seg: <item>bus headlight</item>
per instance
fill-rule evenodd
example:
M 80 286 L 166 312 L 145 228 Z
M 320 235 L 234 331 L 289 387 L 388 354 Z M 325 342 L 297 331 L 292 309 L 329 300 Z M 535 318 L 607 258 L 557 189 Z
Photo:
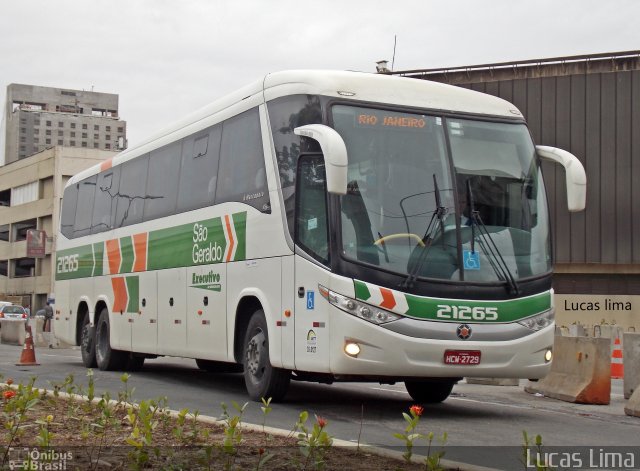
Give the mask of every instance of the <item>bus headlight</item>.
M 518 321 L 518 323 L 526 327 L 531 330 L 536 331 L 540 330 L 550 325 L 552 325 L 555 319 L 555 309 L 552 308 L 539 314 Z
M 329 290 L 319 284 L 319 293 L 333 305 L 350 314 L 375 324 L 383 324 L 400 319 L 401 316 L 395 314 L 388 311 L 339 294 Z

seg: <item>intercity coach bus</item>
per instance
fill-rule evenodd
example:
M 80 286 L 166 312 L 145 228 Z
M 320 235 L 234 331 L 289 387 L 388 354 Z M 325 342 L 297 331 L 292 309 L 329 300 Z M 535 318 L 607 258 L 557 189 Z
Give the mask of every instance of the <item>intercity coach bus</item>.
M 461 88 L 388 75 L 329 71 L 291 71 L 270 74 L 257 82 L 211 104 L 159 134 L 69 179 L 64 192 L 57 245 L 55 335 L 81 347 L 83 364 L 103 370 L 138 370 L 146 359 L 167 356 L 194 358 L 198 367 L 211 372 L 242 371 L 250 398 L 282 400 L 292 379 L 327 383 L 342 381 L 404 382 L 409 395 L 421 402 L 443 402 L 461 377 L 541 378 L 549 371 L 552 354 L 554 319 L 549 215 L 539 159 L 560 163 L 565 167 L 569 211 L 584 209 L 586 177 L 578 158 L 558 148 L 535 146 L 520 111 L 504 100 Z

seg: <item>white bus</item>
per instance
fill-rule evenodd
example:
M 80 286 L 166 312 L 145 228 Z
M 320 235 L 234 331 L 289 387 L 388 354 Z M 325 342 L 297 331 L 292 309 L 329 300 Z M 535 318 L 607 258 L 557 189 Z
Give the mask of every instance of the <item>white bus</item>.
M 586 180 L 583 168 L 575 156 L 555 148 L 535 147 L 521 113 L 507 101 L 468 90 L 415 79 L 351 72 L 291 71 L 272 74 L 214 103 L 145 142 L 71 178 L 64 191 L 56 258 L 56 336 L 81 347 L 84 365 L 104 370 L 141 368 L 145 359 L 166 356 L 194 358 L 199 368 L 210 371 L 243 371 L 249 397 L 283 399 L 291 379 L 328 383 L 340 381 L 403 382 L 415 401 L 440 402 L 447 398 L 455 382 L 464 377 L 540 378 L 549 371 L 554 333 L 554 318 L 549 218 L 539 158 L 560 162 L 566 168 L 569 210 L 584 208 Z

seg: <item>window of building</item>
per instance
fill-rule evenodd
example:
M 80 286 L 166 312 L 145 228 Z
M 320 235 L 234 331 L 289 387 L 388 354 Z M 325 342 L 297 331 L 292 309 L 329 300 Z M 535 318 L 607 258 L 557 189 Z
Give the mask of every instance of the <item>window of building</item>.
M 46 126 L 50 127 L 52 122 L 48 120 L 47 122 L 46 120 Z
M 51 130 L 47 129 L 46 131 L 46 135 L 49 136 L 51 136 Z
M 26 124 L 26 120 L 27 122 L 26 118 L 21 118 L 20 120 L 20 124 Z
M 15 206 L 39 200 L 39 181 L 32 181 L 32 182 L 17 186 L 11 189 L 11 197 L 12 205 Z
M 105 130 L 107 131 L 105 132 L 109 132 L 111 131 L 111 127 L 110 126 L 106 126 Z
M 39 142 L 39 138 L 35 137 L 34 136 L 33 141 L 34 143 L 38 143 Z
M 39 135 L 39 129 L 34 129 L 33 132 L 34 135 Z
M 82 133 L 82 138 L 87 138 L 87 133 Z
M 124 128 L 122 127 L 118 127 L 117 129 L 118 133 L 122 133 L 124 132 Z
M 20 142 L 26 142 L 26 138 L 25 136 L 21 136 L 20 138 Z
M 70 131 L 70 137 L 76 137 L 76 133 L 72 131 L 71 133 Z
M 21 152 L 25 152 L 26 150 L 26 146 L 22 145 L 21 144 L 20 149 Z
M 0 225 L 0 241 L 10 242 L 10 228 L 9 224 L 4 224 L 6 225 Z
M 76 141 L 72 140 L 71 142 L 70 140 L 70 146 L 76 146 Z
M 18 222 L 13 224 L 13 242 L 16 242 L 26 240 L 26 234 L 29 229 L 37 229 L 37 223 L 36 219 L 31 219 L 24 221 Z
M 216 195 L 216 203 L 231 201 L 242 202 L 252 206 L 261 211 L 270 212 L 270 203 L 267 185 L 260 128 L 259 114 L 257 108 L 241 114 L 224 122 L 220 155 L 220 162 Z
M 26 128 L 20 128 L 20 133 L 26 133 Z
M 88 128 L 87 124 L 83 124 L 82 127 L 82 129 L 86 129 L 85 130 Z
M 99 134 L 94 134 L 93 137 L 96 141 L 97 140 L 99 139 Z
M 0 260 L 0 276 L 4 276 L 7 277 L 8 275 L 8 260 Z
M 34 121 L 34 125 L 40 125 L 40 120 L 39 118 L 35 118 Z
M 99 144 L 98 142 L 94 142 L 94 148 L 97 148 L 95 149 L 99 148 Z
M 60 146 L 64 145 L 63 144 L 63 139 L 62 141 L 61 139 L 57 141 L 57 144 Z
M 81 147 L 86 148 L 87 146 L 87 142 L 85 142 L 83 141 L 81 145 Z
M 46 144 L 51 144 L 51 139 L 46 139 Z
M 58 131 L 58 136 L 63 136 L 64 131 L 60 131 L 62 130 Z
M 30 277 L 35 275 L 35 258 L 20 258 L 18 259 L 12 260 L 13 270 L 13 277 L 16 278 Z
M 108 142 L 106 145 L 105 143 L 105 148 L 106 150 L 110 150 L 111 148 L 111 146 Z
M 0 191 L 0 206 L 4 206 L 6 207 L 11 206 L 11 189 L 5 189 L 7 190 Z
M 64 123 L 62 122 L 58 122 L 58 127 L 64 127 Z
M 111 140 L 111 136 L 109 135 L 105 135 L 105 140 L 109 141 Z
M 99 130 L 99 125 L 94 125 L 94 130 L 97 131 Z
M 73 129 L 77 128 L 76 127 L 76 123 L 70 123 L 70 127 Z

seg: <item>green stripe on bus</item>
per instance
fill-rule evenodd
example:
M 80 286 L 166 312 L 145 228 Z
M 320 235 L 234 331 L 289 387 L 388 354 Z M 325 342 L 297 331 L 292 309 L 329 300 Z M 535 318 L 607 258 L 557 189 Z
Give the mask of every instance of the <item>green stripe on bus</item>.
M 139 276 L 131 276 L 125 278 L 128 294 L 128 299 L 127 312 L 134 313 L 139 311 Z
M 132 272 L 133 265 L 134 261 L 134 250 L 132 238 L 128 236 L 120 239 L 120 243 L 121 253 L 122 260 L 119 273 L 128 273 Z
M 354 281 L 355 289 L 355 294 L 356 298 L 362 300 L 366 300 L 370 298 L 371 294 L 369 290 L 365 284 L 356 280 Z
M 102 242 L 93 244 L 94 262 L 94 268 L 93 266 L 92 276 L 99 276 L 103 275 L 103 268 L 104 246 L 104 242 Z

